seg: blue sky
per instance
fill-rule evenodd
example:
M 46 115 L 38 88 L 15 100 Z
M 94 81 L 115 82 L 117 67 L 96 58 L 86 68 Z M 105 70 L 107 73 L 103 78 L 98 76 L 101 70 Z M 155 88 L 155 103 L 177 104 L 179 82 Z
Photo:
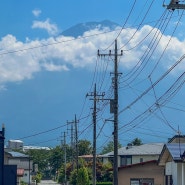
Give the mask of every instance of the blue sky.
M 185 54 L 184 14 L 182 10 L 169 11 L 162 6 L 163 1 L 153 0 L 140 1 L 134 0 L 126 2 L 120 0 L 100 1 L 91 1 L 81 0 L 77 2 L 60 0 L 50 1 L 22 1 L 5 0 L 1 1 L 0 22 L 0 119 L 0 123 L 5 123 L 6 129 L 6 140 L 13 139 L 22 139 L 25 145 L 33 145 L 54 146 L 60 144 L 61 137 L 64 132 L 68 132 L 68 142 L 70 142 L 70 130 L 66 127 L 67 121 L 73 121 L 76 113 L 78 119 L 79 139 L 85 139 L 92 140 L 92 102 L 86 94 L 93 91 L 93 85 L 97 84 L 98 93 L 105 92 L 107 98 L 112 98 L 112 78 L 110 74 L 113 70 L 113 57 L 97 58 L 97 52 L 99 48 L 101 53 L 107 53 L 110 49 L 114 51 L 114 41 L 117 37 L 119 51 L 123 49 L 123 55 L 119 60 L 119 71 L 123 73 L 119 80 L 119 141 L 123 146 L 138 136 L 144 143 L 151 142 L 165 142 L 179 130 L 184 135 L 184 128 L 183 124 L 185 108 L 184 99 L 183 73 L 185 68 L 184 62 L 179 59 Z M 112 116 L 109 112 L 109 101 L 99 102 L 97 116 L 97 138 L 99 150 L 108 142 L 112 140 L 113 124 L 109 122 L 104 123 L 104 120 Z M 100 22 L 104 20 L 109 20 L 121 25 L 111 32 L 108 28 L 99 29 L 99 27 L 86 32 L 78 38 L 63 36 L 62 32 L 76 24 L 94 21 Z M 177 61 L 181 61 L 177 66 L 172 67 Z M 166 0 L 165 5 L 170 2 Z

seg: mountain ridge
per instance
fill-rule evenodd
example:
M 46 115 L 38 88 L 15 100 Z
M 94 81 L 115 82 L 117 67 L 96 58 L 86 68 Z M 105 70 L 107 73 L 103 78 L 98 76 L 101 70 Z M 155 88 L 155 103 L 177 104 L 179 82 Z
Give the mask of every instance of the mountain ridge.
M 99 28 L 100 30 L 106 27 L 110 28 L 110 30 L 112 30 L 116 28 L 116 27 L 120 25 L 112 21 L 108 20 L 104 20 L 99 22 L 94 21 L 83 23 L 79 23 L 65 30 L 60 34 L 66 36 L 71 36 L 76 38 L 77 37 L 83 35 L 84 32 L 94 29 Z

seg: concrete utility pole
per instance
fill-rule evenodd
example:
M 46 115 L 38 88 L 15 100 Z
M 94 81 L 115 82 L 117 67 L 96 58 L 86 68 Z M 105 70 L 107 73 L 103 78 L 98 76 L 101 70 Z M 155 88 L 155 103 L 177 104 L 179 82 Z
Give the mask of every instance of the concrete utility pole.
M 110 49 L 109 54 L 100 54 L 98 50 L 98 56 L 114 56 L 114 82 L 113 80 L 114 88 L 114 99 L 110 102 L 114 104 L 110 107 L 113 107 L 114 118 L 113 123 L 114 121 L 114 133 L 113 131 L 114 137 L 114 156 L 113 173 L 113 180 L 114 185 L 118 185 L 118 77 L 120 73 L 118 73 L 118 56 L 122 56 L 123 54 L 122 49 L 120 54 L 118 54 L 117 47 L 117 40 L 115 40 L 115 53 L 112 54 Z
M 5 134 L 5 128 L 3 123 L 2 127 L 2 131 L 0 131 L 0 185 L 4 185 L 4 142 L 5 136 L 4 138 Z
M 74 143 L 74 126 L 73 128 L 74 124 L 74 121 L 69 122 L 68 120 L 67 123 L 67 124 L 71 124 L 71 128 L 69 129 L 71 132 L 71 156 L 72 168 L 74 171 L 74 152 L 75 148 Z
M 64 179 L 65 183 L 64 181 L 65 185 L 67 181 L 66 174 L 66 133 L 64 131 L 64 164 L 65 164 L 64 168 L 65 174 Z
M 78 157 L 79 153 L 78 144 L 78 129 L 77 125 L 78 121 L 77 122 L 76 113 L 75 116 L 75 122 L 74 120 L 75 126 L 75 142 L 76 156 L 76 167 L 78 173 Z
M 97 105 L 97 101 L 102 100 L 103 100 L 102 97 L 105 95 L 104 93 L 100 94 L 101 95 L 97 94 L 96 87 L 96 83 L 94 87 L 94 92 L 91 93 L 86 95 L 87 96 L 92 96 L 93 98 L 89 100 L 93 100 L 94 101 L 93 116 L 93 185 L 96 185 L 96 121 Z M 99 97 L 101 97 L 100 99 Z
M 61 149 L 64 149 L 64 184 L 68 183 L 67 182 L 66 173 L 66 161 L 67 163 L 66 158 L 66 132 L 64 132 L 63 135 L 63 140 L 61 139 Z M 62 132 L 61 134 L 61 138 L 62 138 Z
M 79 154 L 78 149 L 78 131 L 77 126 L 78 120 L 77 122 L 76 113 L 75 116 L 75 120 L 70 122 L 67 122 L 69 121 L 66 122 L 71 124 L 71 139 L 72 155 L 72 163 L 74 158 L 75 158 L 76 163 L 76 167 L 78 171 L 78 152 Z M 73 128 L 73 127 L 73 123 L 75 126 L 75 132 Z M 75 155 L 74 153 L 75 150 Z

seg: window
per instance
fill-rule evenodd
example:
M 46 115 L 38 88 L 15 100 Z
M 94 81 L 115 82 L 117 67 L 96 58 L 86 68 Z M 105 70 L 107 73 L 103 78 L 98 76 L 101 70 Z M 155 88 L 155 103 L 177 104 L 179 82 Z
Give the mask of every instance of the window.
M 130 179 L 130 185 L 154 185 L 154 179 L 152 178 L 144 178 L 140 179 Z
M 140 158 L 140 163 L 144 162 L 143 161 L 143 158 Z
M 121 166 L 124 166 L 132 164 L 132 156 L 127 155 L 125 156 L 121 156 Z

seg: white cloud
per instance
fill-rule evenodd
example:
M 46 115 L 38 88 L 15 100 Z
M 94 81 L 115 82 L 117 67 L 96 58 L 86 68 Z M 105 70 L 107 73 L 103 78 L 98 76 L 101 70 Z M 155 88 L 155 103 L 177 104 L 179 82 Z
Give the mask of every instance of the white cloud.
M 43 70 L 55 72 L 56 71 L 68 71 L 71 67 L 91 69 L 95 63 L 97 56 L 97 50 L 100 49 L 100 51 L 110 45 L 114 40 L 117 34 L 114 31 L 106 34 L 100 34 L 101 32 L 97 29 L 85 32 L 83 36 L 92 35 L 92 34 L 96 36 L 76 39 L 72 37 L 59 36 L 55 38 L 51 37 L 47 39 L 39 40 L 34 40 L 26 39 L 26 42 L 18 41 L 13 35 L 7 35 L 0 40 L 0 84 L 8 82 L 16 82 L 32 78 L 34 74 Z M 132 67 L 147 50 L 149 50 L 149 43 L 154 33 L 154 30 L 141 44 L 140 41 L 151 31 L 152 27 L 148 26 L 143 26 L 129 43 L 125 45 L 130 37 L 135 31 L 135 29 L 128 29 L 123 31 L 118 40 L 118 48 L 123 45 L 123 56 L 120 62 L 125 67 Z M 174 37 L 169 44 L 161 62 L 163 67 L 168 67 L 177 61 L 185 52 L 185 41 L 181 41 Z M 158 58 L 166 46 L 170 38 L 171 37 L 163 35 L 158 45 L 157 49 L 153 54 L 151 60 L 158 59 Z M 179 66 L 179 70 L 185 70 L 185 65 L 181 65 L 181 69 Z M 114 43 L 109 49 L 114 50 Z M 44 44 L 48 46 L 39 47 Z M 107 50 L 102 52 L 104 53 L 109 52 Z M 161 34 L 160 30 L 158 34 Z M 129 50 L 130 48 L 134 49 Z M 18 52 L 11 52 L 16 51 Z
M 69 71 L 69 68 L 65 65 L 57 65 L 53 63 L 46 63 L 42 65 L 43 67 L 44 69 L 45 67 L 45 70 L 53 72 L 56 71 Z
M 50 23 L 50 21 L 48 18 L 47 20 L 43 22 L 44 21 L 33 21 L 33 23 L 32 28 L 35 29 L 35 28 L 39 29 L 43 29 L 47 31 L 49 35 L 56 35 L 58 32 L 59 31 L 57 25 L 55 24 Z
M 32 12 L 35 17 L 39 17 L 42 12 L 42 11 L 38 9 L 34 9 Z

